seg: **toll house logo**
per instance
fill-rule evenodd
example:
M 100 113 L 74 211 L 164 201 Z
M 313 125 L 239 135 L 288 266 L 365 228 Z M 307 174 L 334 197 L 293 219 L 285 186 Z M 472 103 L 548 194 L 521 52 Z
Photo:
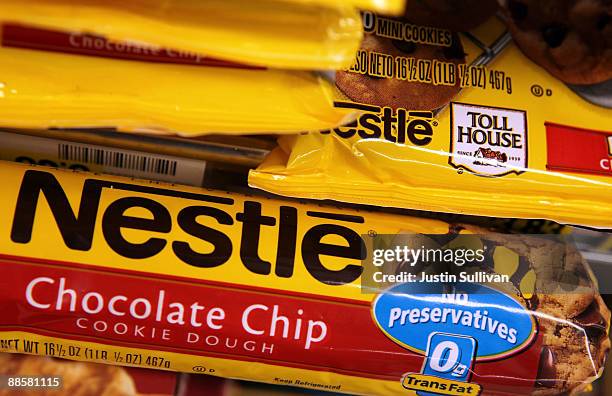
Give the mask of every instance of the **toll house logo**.
M 458 169 L 464 169 L 474 174 L 486 176 L 503 176 L 512 173 L 521 174 L 527 166 L 528 150 L 526 113 L 522 111 L 509 109 L 471 105 L 458 103 L 452 103 L 451 138 L 449 164 Z

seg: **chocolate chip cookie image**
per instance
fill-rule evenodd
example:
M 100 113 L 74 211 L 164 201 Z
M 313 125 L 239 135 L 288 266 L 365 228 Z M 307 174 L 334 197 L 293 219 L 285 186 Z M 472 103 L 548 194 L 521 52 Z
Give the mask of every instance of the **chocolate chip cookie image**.
M 552 75 L 565 83 L 583 85 L 596 84 L 612 79 L 612 1 L 608 0 L 503 0 L 502 3 L 508 26 L 516 44 L 527 57 L 545 69 Z
M 610 348 L 608 333 L 610 313 L 598 292 L 588 265 L 573 244 L 536 236 L 490 234 L 490 239 L 483 238 L 483 244 L 487 246 L 489 270 L 496 273 L 509 274 L 512 285 L 507 285 L 529 310 L 533 311 L 543 338 L 543 344 L 535 388 L 532 394 L 540 396 L 557 395 L 585 388 L 589 382 L 601 374 Z
M 61 387 L 57 388 L 49 387 L 36 389 L 33 394 L 43 396 L 47 395 L 60 396 L 133 396 L 138 395 L 134 382 L 124 368 L 100 364 L 70 361 L 38 356 L 3 353 L 0 357 L 0 375 L 21 376 L 32 376 L 61 377 Z M 29 393 L 21 389 L 14 387 L 0 389 L 0 396 L 22 396 Z
M 405 18 L 410 21 L 417 24 L 447 29 L 455 31 L 468 31 L 478 26 L 494 15 L 498 9 L 498 4 L 496 0 L 408 0 L 406 4 Z
M 434 110 L 447 105 L 460 90 L 459 78 L 454 85 L 437 85 L 427 82 L 412 81 L 393 77 L 384 78 L 367 74 L 362 74 L 351 71 L 337 71 L 336 76 L 336 85 L 347 97 L 356 102 L 376 105 L 382 107 L 401 108 L 409 110 Z M 458 75 L 458 65 L 465 63 L 465 54 L 460 39 L 457 34 L 453 34 L 452 46 L 440 46 L 421 44 L 411 42 L 380 37 L 373 34 L 367 34 L 362 42 L 361 49 L 369 53 L 379 53 L 391 56 L 395 58 L 400 57 L 445 62 L 454 64 L 456 75 Z
M 461 267 L 447 263 L 436 263 L 418 264 L 411 268 L 403 263 L 399 265 L 396 272 L 458 273 L 463 272 L 470 274 L 480 272 L 507 275 L 510 282 L 487 283 L 483 284 L 515 297 L 536 319 L 539 335 L 542 341 L 536 378 L 532 394 L 537 396 L 564 395 L 580 391 L 601 374 L 611 345 L 609 337 L 610 312 L 598 292 L 596 283 L 588 265 L 572 243 L 567 242 L 562 238 L 533 235 L 503 234 L 472 225 L 456 224 L 448 234 L 425 241 L 421 238 L 416 245 L 429 248 L 439 246 L 456 249 L 484 249 L 485 254 L 483 263 L 468 263 Z M 399 240 L 393 243 L 398 246 L 410 245 L 411 241 Z

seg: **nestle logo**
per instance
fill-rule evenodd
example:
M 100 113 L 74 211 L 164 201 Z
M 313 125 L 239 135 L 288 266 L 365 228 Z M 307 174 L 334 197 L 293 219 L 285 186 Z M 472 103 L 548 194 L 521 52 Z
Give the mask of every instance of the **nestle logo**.
M 325 134 L 333 133 L 342 139 L 350 139 L 356 137 L 363 139 L 383 139 L 389 142 L 401 144 L 410 144 L 416 146 L 427 146 L 432 142 L 434 133 L 433 126 L 437 124 L 431 111 L 408 111 L 399 107 L 395 112 L 392 108 L 351 102 L 336 101 L 334 107 L 357 110 L 363 113 L 354 121 L 344 126 L 319 132 Z

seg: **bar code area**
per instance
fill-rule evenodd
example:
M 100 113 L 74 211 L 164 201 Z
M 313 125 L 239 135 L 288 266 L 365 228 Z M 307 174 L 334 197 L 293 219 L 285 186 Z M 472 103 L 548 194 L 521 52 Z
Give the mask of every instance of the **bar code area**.
M 116 151 L 110 149 L 82 146 L 62 143 L 58 145 L 58 156 L 60 160 L 100 166 L 118 168 L 152 174 L 172 176 L 176 176 L 178 161 L 164 158 L 154 157 L 147 155 Z
M 108 145 L 101 145 L 20 134 L 4 132 L 0 131 L 0 140 L 3 144 L 0 148 L 0 159 L 35 165 L 47 166 L 72 170 L 105 173 L 122 176 L 195 186 L 202 186 L 206 167 L 206 160 L 181 157 L 183 156 L 153 153 L 142 150 L 133 150 L 121 147 L 120 142 L 112 142 Z

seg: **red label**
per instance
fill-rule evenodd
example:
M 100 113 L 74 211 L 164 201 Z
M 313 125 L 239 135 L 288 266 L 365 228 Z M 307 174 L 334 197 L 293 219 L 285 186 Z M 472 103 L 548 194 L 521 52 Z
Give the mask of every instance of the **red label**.
M 598 131 L 561 125 L 550 123 L 546 123 L 548 156 L 547 169 L 555 171 L 564 171 L 585 173 L 612 176 L 612 132 Z
M 154 370 L 131 367 L 126 367 L 126 370 L 134 382 L 135 387 L 139 395 L 173 396 L 177 387 L 179 378 L 177 373 L 171 372 L 162 372 Z M 222 382 L 219 379 L 218 382 Z
M 177 395 L 184 396 L 226 396 L 229 394 L 238 394 L 230 391 L 236 387 L 232 386 L 230 382 L 220 378 L 202 374 L 196 375 L 185 375 L 181 377 L 180 392 L 177 392 Z
M 168 49 L 142 43 L 123 41 L 112 41 L 100 36 L 85 34 L 64 32 L 10 24 L 4 24 L 2 28 L 2 46 L 20 48 L 111 58 L 151 62 L 193 65 L 215 67 L 251 69 L 265 69 L 260 67 L 223 60 L 192 52 Z
M 399 384 L 404 373 L 421 371 L 423 356 L 407 350 L 387 338 L 373 322 L 368 302 L 350 300 L 189 279 L 165 277 L 144 273 L 6 256 L 0 258 L 0 330 L 25 331 L 45 335 L 114 345 L 262 363 L 395 381 Z M 508 359 L 476 363 L 471 381 L 482 385 L 485 390 L 502 392 L 520 389 L 527 394 L 532 388 L 539 359 L 541 341 L 539 337 L 531 347 Z

